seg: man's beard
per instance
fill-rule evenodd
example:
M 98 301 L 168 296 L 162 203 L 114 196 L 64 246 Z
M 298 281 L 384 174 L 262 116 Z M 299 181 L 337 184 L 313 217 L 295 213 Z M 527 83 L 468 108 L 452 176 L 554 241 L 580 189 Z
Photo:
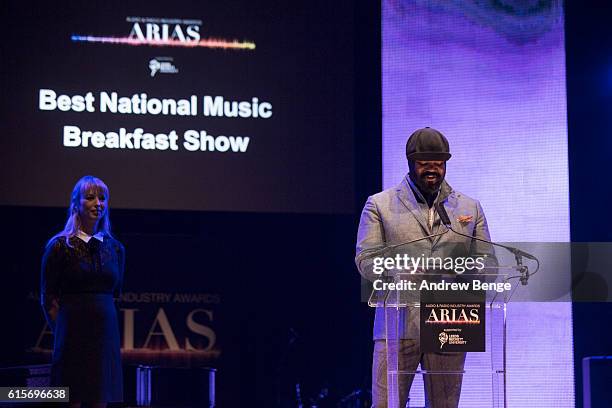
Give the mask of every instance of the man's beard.
M 439 190 L 445 178 L 438 173 L 430 172 L 426 172 L 420 177 L 410 176 L 423 195 L 428 196 L 432 196 L 436 194 Z M 437 177 L 435 183 L 429 183 L 426 177 L 430 174 L 435 174 Z

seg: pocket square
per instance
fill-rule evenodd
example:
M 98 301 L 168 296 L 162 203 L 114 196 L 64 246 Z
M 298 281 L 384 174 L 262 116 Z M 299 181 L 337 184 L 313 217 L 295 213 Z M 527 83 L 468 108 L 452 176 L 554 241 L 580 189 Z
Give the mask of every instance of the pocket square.
M 457 218 L 457 221 L 462 224 L 466 224 L 472 221 L 473 217 L 472 215 L 462 215 Z

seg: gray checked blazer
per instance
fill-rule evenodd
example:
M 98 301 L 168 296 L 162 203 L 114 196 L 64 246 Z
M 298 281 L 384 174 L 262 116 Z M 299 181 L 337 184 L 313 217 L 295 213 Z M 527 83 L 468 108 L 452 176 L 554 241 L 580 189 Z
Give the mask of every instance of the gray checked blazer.
M 381 277 L 373 272 L 374 260 L 371 256 L 372 249 L 391 246 L 444 231 L 445 227 L 440 222 L 439 217 L 435 214 L 432 229 L 428 225 L 426 204 L 420 203 L 412 190 L 407 177 L 397 186 L 369 197 L 362 211 L 358 231 L 355 262 L 361 275 L 370 282 Z M 494 249 L 492 245 L 461 236 L 450 231 L 440 236 L 422 240 L 399 248 L 386 256 L 395 256 L 396 253 L 430 257 L 485 256 L 487 266 L 497 265 Z M 490 240 L 486 219 L 482 208 L 479 202 L 459 192 L 455 191 L 444 180 L 435 203 L 442 203 L 449 215 L 453 229 L 468 235 Z M 419 339 L 419 322 L 418 309 L 403 308 L 399 314 L 400 336 L 406 339 Z M 373 334 L 375 340 L 385 338 L 385 312 L 380 306 L 376 311 Z M 490 273 L 495 270 L 485 270 Z M 463 222 L 458 221 L 460 216 Z

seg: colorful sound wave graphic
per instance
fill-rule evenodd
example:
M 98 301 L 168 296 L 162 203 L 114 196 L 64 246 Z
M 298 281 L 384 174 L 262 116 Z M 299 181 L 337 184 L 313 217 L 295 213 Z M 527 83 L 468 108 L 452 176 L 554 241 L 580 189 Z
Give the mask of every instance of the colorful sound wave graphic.
M 159 46 L 182 47 L 192 48 L 199 47 L 221 49 L 231 49 L 254 50 L 256 47 L 255 43 L 246 41 L 215 39 L 216 38 L 201 39 L 197 41 L 161 40 L 142 40 L 134 38 L 124 37 L 100 37 L 90 36 L 72 35 L 70 39 L 74 42 L 85 42 L 130 45 L 133 46 Z

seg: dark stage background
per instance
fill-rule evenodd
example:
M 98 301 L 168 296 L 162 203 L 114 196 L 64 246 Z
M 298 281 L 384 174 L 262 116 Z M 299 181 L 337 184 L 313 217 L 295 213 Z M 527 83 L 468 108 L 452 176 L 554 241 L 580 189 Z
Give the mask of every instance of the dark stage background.
M 155 302 L 134 305 L 122 302 L 120 307 L 139 308 L 136 314 L 135 347 L 142 347 L 159 307 L 164 307 L 181 350 L 173 355 L 141 356 L 126 353 L 123 358 L 129 361 L 176 366 L 212 366 L 218 368 L 218 396 L 221 406 L 244 406 L 248 402 L 257 402 L 257 406 L 275 406 L 279 386 L 282 399 L 294 398 L 294 384 L 300 382 L 304 398 L 327 387 L 333 399 L 368 385 L 371 322 L 368 307 L 359 301 L 359 281 L 352 265 L 354 218 L 350 216 L 329 216 L 261 215 L 218 213 L 164 213 L 119 211 L 113 213 L 117 235 L 129 250 L 126 269 L 125 292 L 219 293 L 219 304 L 174 305 Z M 43 324 L 36 301 L 26 299 L 38 278 L 38 262 L 47 231 L 60 228 L 63 211 L 55 209 L 4 208 L 3 213 L 23 227 L 4 248 L 11 254 L 5 265 L 6 275 L 11 277 L 3 291 L 4 323 L 9 329 L 3 335 L 2 362 L 3 366 L 44 361 L 42 355 L 27 350 L 34 347 Z M 194 344 L 203 337 L 188 331 L 185 323 L 186 315 L 196 308 L 214 311 L 212 323 L 200 315 L 195 319 L 214 330 L 219 357 L 200 356 L 184 351 L 184 338 L 189 337 Z M 160 342 L 162 350 L 168 347 L 164 342 Z
M 174 358 L 181 364 L 210 365 L 218 368 L 218 400 L 222 406 L 274 406 L 279 396 L 287 401 L 298 378 L 307 397 L 328 386 L 334 398 L 360 388 L 369 388 L 371 355 L 371 313 L 359 299 L 359 279 L 352 260 L 359 210 L 368 195 L 381 189 L 380 80 L 380 3 L 360 0 L 350 12 L 354 17 L 352 58 L 353 146 L 351 210 L 343 213 L 211 212 L 111 209 L 114 231 L 127 248 L 126 292 L 144 291 L 210 294 L 209 303 L 187 304 L 168 311 L 168 318 L 182 348 L 186 337 L 203 340 L 186 327 L 186 314 L 199 308 L 213 311 L 212 321 L 200 313 L 194 319 L 215 331 L 218 357 L 204 356 L 193 359 Z M 596 213 L 601 208 L 604 212 L 612 198 L 608 186 L 612 123 L 610 112 L 612 89 L 612 34 L 609 23 L 612 12 L 606 3 L 565 2 L 568 107 L 571 231 L 573 241 L 611 241 L 612 222 Z M 1 305 L 4 312 L 0 361 L 1 367 L 45 360 L 49 356 L 29 350 L 35 346 L 44 322 L 31 295 L 37 288 L 40 258 L 45 241 L 63 225 L 66 210 L 56 207 L 0 206 L 3 225 Z M 577 407 L 582 407 L 581 357 L 610 354 L 611 329 L 605 322 L 612 320 L 612 309 L 608 303 L 574 303 L 574 349 Z M 160 306 L 142 303 L 137 306 L 135 344 L 142 344 Z M 3 74 L 13 61 L 6 43 L 2 46 Z M 66 191 L 81 173 L 70 180 L 56 180 Z M 4 184 L 0 191 L 4 203 L 8 200 Z M 11 31 L 11 22 L 2 27 L 3 35 Z M 2 110 L 6 112 L 6 96 L 3 88 Z M 144 198 L 154 203 L 156 195 L 152 193 Z M 11 8 L 2 3 L 3 17 Z M 18 173 L 6 174 L 2 177 L 18 177 Z M 30 165 L 25 158 L 18 166 Z
M 29 148 L 21 146 L 15 129 L 22 124 L 32 135 L 59 140 L 63 112 L 51 112 L 48 134 L 38 135 L 26 113 L 42 117 L 36 109 L 37 68 L 28 67 L 28 83 L 21 87 L 22 78 L 13 76 L 20 60 L 35 60 L 26 49 L 12 55 L 15 44 L 5 43 L 1 48 L 7 69 L 3 69 L 2 125 L 11 130 L 3 135 L 2 203 L 16 203 L 25 197 L 32 205 L 3 205 L 0 209 L 7 234 L 2 238 L 3 279 L 1 294 L 4 315 L 0 367 L 50 361 L 51 336 L 42 332 L 44 323 L 37 301 L 40 260 L 46 240 L 64 225 L 66 208 L 45 204 L 67 206 L 69 190 L 82 172 L 99 174 L 111 187 L 111 217 L 114 233 L 127 247 L 127 261 L 121 319 L 124 362 L 179 366 L 209 366 L 217 368 L 217 400 L 220 406 L 287 406 L 295 401 L 295 384 L 299 382 L 304 401 L 328 391 L 327 401 L 335 401 L 356 390 L 370 388 L 372 314 L 360 300 L 360 282 L 353 261 L 359 210 L 368 195 L 381 189 L 380 4 L 368 1 L 328 5 L 324 2 L 305 2 L 298 6 L 278 5 L 249 14 L 257 5 L 241 11 L 239 1 L 230 5 L 240 18 L 258 18 L 272 22 L 286 15 L 301 21 L 294 38 L 276 37 L 285 51 L 308 76 L 285 71 L 278 84 L 295 83 L 297 89 L 284 88 L 276 99 L 274 115 L 281 116 L 284 104 L 298 103 L 313 106 L 325 99 L 316 118 L 307 114 L 298 120 L 323 133 L 292 133 L 291 123 L 266 125 L 289 145 L 290 150 L 250 157 L 255 166 L 241 164 L 224 157 L 201 163 L 202 172 L 188 188 L 165 175 L 160 183 L 154 174 L 165 168 L 175 172 L 186 169 L 185 157 L 162 158 L 158 168 L 142 168 L 142 154 L 118 158 L 111 152 L 85 151 L 77 162 L 50 147 L 35 154 L 45 161 L 28 159 Z M 225 211 L 177 211 L 170 208 L 221 209 L 218 201 L 210 207 L 204 190 L 190 194 L 200 181 L 207 187 L 206 171 L 227 182 L 224 199 L 234 200 Z M 258 177 L 267 174 L 274 181 L 251 199 L 230 192 L 257 188 Z M 15 40 L 28 29 L 5 26 L 1 30 Z M 174 6 L 148 6 L 152 16 L 167 14 Z M 313 186 L 320 182 L 330 187 L 320 201 Z M 48 60 L 58 58 L 38 43 L 33 51 L 42 52 Z M 237 126 L 257 133 L 259 123 L 251 122 Z M 56 172 L 69 172 L 72 176 L 43 181 Z M 267 60 L 256 70 L 274 69 L 275 60 Z M 55 28 L 66 13 L 52 11 Z M 114 118 L 96 119 L 102 125 L 116 126 Z M 2 4 L 4 16 L 15 9 L 12 5 Z M 198 10 L 199 2 L 187 3 L 187 10 Z M 155 117 L 149 122 L 161 126 L 165 118 Z M 130 328 L 133 341 L 125 340 L 126 327 Z M 187 341 L 200 352 L 186 352 Z M 159 200 L 173 204 L 160 211 Z M 176 340 L 175 351 L 169 352 L 169 340 Z M 32 14 L 42 20 L 44 12 L 33 10 Z M 216 51 L 229 60 L 231 51 Z M 198 73 L 192 73 L 188 81 L 198 81 Z M 308 48 L 322 45 L 332 48 L 315 50 Z M 273 27 L 263 31 L 272 39 Z M 127 49 L 126 53 L 138 54 L 144 51 Z M 86 157 L 94 157 L 90 171 Z M 27 38 L 25 43 L 36 44 L 36 38 Z M 33 37 L 46 30 L 38 26 Z M 313 136 L 305 144 L 302 134 Z M 18 6 L 22 17 L 27 6 Z M 257 86 L 255 73 L 250 85 Z M 347 15 L 334 21 L 339 12 Z M 292 165 L 293 153 L 300 153 Z M 325 37 L 334 32 L 336 40 Z M 125 350 L 126 342 L 135 350 Z M 338 59 L 329 67 L 330 58 Z M 40 193 L 41 201 L 33 200 Z
M 3 26 L 2 53 L 5 57 L 0 82 L 3 91 L 0 175 L 3 192 L 0 204 L 26 206 L 63 206 L 72 183 L 85 172 L 95 174 L 112 186 L 115 208 L 140 209 L 317 213 L 350 213 L 353 209 L 353 16 L 353 1 L 286 3 L 274 0 L 256 2 L 238 1 L 220 3 L 189 1 L 172 2 L 41 3 L 9 2 L 2 5 L 11 22 Z M 148 41 L 147 45 L 129 45 L 130 41 Z
M 612 30 L 609 23 L 612 19 L 612 9 L 609 3 L 593 1 L 585 2 L 567 1 L 565 9 L 566 35 L 568 115 L 571 236 L 574 242 L 612 242 L 612 221 L 605 215 L 612 199 L 612 191 L 609 187 L 610 171 L 610 154 L 612 150 L 612 110 Z M 582 407 L 582 358 L 589 356 L 612 355 L 612 329 L 608 322 L 612 321 L 612 305 L 608 302 L 595 303 L 577 302 L 573 304 L 575 374 L 576 382 L 576 407 Z M 596 401 L 602 406 L 608 406 L 611 401 Z M 602 212 L 593 210 L 601 207 Z

